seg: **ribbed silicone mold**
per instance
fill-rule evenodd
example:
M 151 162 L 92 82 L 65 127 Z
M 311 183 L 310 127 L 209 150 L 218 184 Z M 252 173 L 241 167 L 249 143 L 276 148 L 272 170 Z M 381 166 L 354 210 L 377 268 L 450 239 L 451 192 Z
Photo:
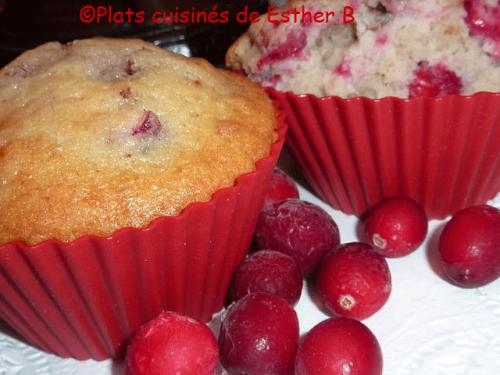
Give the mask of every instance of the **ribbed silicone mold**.
M 310 95 L 296 95 L 268 88 L 268 93 L 286 112 L 289 125 L 287 144 L 303 169 L 307 179 L 318 196 L 336 208 L 351 214 L 362 215 L 369 207 L 385 197 L 403 195 L 413 198 L 422 204 L 430 218 L 442 218 L 464 207 L 485 202 L 500 191 L 500 93 L 480 93 L 470 96 L 447 96 L 440 98 L 424 98 L 400 99 L 391 97 L 375 100 L 360 98 L 344 99 L 334 96 L 321 98 Z
M 31 247 L 20 242 L 0 245 L 0 316 L 30 343 L 50 353 L 82 360 L 91 358 L 99 360 L 120 356 L 127 339 L 139 326 L 155 317 L 163 310 L 173 310 L 204 321 L 210 320 L 213 314 L 222 308 L 231 274 L 246 255 L 266 189 L 284 141 L 286 129 L 284 116 L 280 116 L 279 138 L 272 146 L 270 155 L 256 162 L 256 171 L 238 177 L 234 186 L 218 190 L 208 202 L 191 204 L 179 216 L 158 218 L 145 228 L 126 228 L 119 230 L 107 238 L 85 236 L 69 243 L 46 241 Z

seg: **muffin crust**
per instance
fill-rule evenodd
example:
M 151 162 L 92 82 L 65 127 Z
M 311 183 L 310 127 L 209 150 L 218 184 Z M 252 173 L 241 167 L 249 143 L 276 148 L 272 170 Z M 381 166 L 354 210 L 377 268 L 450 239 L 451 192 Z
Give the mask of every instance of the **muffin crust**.
M 272 104 L 263 91 L 255 84 L 236 74 L 214 68 L 204 60 L 190 59 L 170 53 L 139 40 L 89 39 L 62 45 L 53 41 L 25 53 L 0 71 L 0 242 L 21 241 L 31 244 L 50 239 L 68 241 L 87 234 L 105 236 L 122 227 L 143 227 L 159 216 L 178 215 L 189 203 L 208 201 L 214 192 L 223 187 L 232 186 L 238 176 L 255 170 L 255 162 L 269 154 L 271 145 L 276 137 L 277 119 Z

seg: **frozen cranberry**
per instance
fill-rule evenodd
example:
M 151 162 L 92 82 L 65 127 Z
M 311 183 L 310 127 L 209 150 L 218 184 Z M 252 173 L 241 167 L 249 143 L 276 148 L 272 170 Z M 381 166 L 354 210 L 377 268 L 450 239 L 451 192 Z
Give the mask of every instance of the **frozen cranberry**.
M 341 246 L 329 252 L 323 259 L 319 268 L 315 283 L 326 309 L 331 313 L 351 318 L 362 320 L 374 314 L 385 304 L 389 297 L 391 290 L 391 277 L 388 265 L 384 257 L 376 253 L 370 245 L 359 243 L 350 243 Z
M 487 284 L 500 276 L 500 210 L 490 206 L 484 205 L 466 208 L 456 213 L 446 225 L 441 234 L 439 244 L 439 252 L 444 270 L 452 282 L 463 287 L 477 287 Z
M 296 260 L 303 273 L 307 275 L 312 272 L 325 252 L 337 246 L 340 242 L 338 227 L 328 213 L 318 206 L 311 203 L 295 199 L 290 199 L 266 206 L 261 212 L 256 230 L 256 239 L 261 248 L 268 248 L 282 252 L 291 256 Z
M 408 254 L 415 250 L 424 240 L 427 234 L 428 224 L 425 213 L 419 204 L 409 198 L 401 197 L 394 197 L 382 200 L 369 210 L 365 225 L 365 234 L 370 243 L 374 246 L 375 250 L 381 254 L 388 257 L 400 257 Z
M 466 22 L 472 35 L 478 35 L 495 40 L 500 40 L 500 0 L 466 0 L 464 4 L 467 13 Z
M 263 250 L 255 253 L 245 260 L 235 272 L 233 276 L 230 289 L 230 295 L 233 300 L 239 299 L 250 293 L 259 292 L 263 292 L 280 296 L 287 300 L 291 304 L 297 302 L 300 297 L 303 283 L 302 274 L 297 264 L 293 258 L 280 252 L 269 250 Z
M 289 303 L 281 297 L 264 293 L 254 293 L 246 296 L 230 306 L 222 322 L 219 338 L 219 347 L 222 364 L 229 375 L 287 375 L 293 372 L 294 360 L 298 344 L 299 330 L 297 315 Z
M 418 96 L 437 97 L 454 94 L 460 94 L 461 90 L 463 86 L 460 78 L 452 71 L 443 65 L 441 64 L 430 65 L 429 63 L 424 61 L 419 63 L 418 67 L 414 72 L 414 76 L 409 85 L 409 96 L 412 97 Z
M 151 111 L 146 111 L 139 122 L 132 130 L 132 136 L 143 135 L 148 135 L 157 136 L 160 132 L 162 128 L 161 122 L 155 114 Z
M 320 323 L 314 327 L 305 335 L 298 348 L 296 360 L 295 375 L 345 375 L 349 374 L 364 375 L 382 375 L 383 361 L 380 346 L 375 336 L 365 325 L 358 321 L 346 318 L 331 318 Z
M 257 68 L 260 70 L 267 65 L 281 61 L 290 58 L 297 57 L 301 54 L 305 47 L 307 43 L 307 37 L 304 30 L 300 29 L 301 30 L 293 30 L 287 34 L 286 40 L 284 42 L 273 47 L 271 49 L 268 53 L 261 57 L 257 64 Z
M 275 168 L 274 172 L 272 176 L 270 184 L 266 193 L 264 204 L 265 205 L 279 201 L 292 198 L 299 198 L 299 193 L 297 188 L 293 180 L 279 168 Z
M 176 374 L 183 375 L 200 374 L 213 375 L 218 361 L 218 353 L 217 342 L 211 330 L 204 324 L 172 312 L 163 312 L 160 316 L 142 326 L 134 336 L 128 348 L 126 362 L 126 375 L 153 375 Z

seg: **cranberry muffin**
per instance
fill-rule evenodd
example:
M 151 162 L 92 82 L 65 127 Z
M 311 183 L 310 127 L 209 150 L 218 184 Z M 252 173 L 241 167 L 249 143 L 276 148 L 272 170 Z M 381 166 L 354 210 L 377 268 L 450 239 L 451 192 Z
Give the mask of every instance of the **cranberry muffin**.
M 231 275 L 246 255 L 271 176 L 282 146 L 287 126 L 262 89 L 241 75 L 216 69 L 203 60 L 181 57 L 138 40 L 91 39 L 66 44 L 49 43 L 25 53 L 0 71 L 0 270 L 0 317 L 29 343 L 50 353 L 82 360 L 119 358 L 132 333 L 167 309 L 206 322 L 223 307 Z

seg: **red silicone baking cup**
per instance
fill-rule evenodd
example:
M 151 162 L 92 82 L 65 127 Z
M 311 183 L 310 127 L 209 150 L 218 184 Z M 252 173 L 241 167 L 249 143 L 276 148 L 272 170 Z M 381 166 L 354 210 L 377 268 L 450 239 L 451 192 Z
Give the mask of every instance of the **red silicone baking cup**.
M 362 215 L 369 207 L 386 197 L 400 195 L 411 197 L 422 204 L 430 218 L 442 218 L 464 207 L 483 203 L 492 198 L 500 191 L 500 93 L 478 93 L 471 96 L 452 95 L 439 98 L 429 98 L 423 97 L 404 99 L 390 97 L 376 100 L 361 97 L 348 99 L 331 96 L 321 98 L 310 95 L 295 95 L 268 88 L 268 95 L 286 111 L 289 128 L 286 141 L 291 151 L 301 166 L 311 186 L 319 197 L 336 208 L 350 214 Z
M 0 316 L 30 343 L 50 353 L 82 360 L 91 358 L 99 360 L 120 356 L 125 342 L 139 326 L 155 317 L 163 310 L 173 310 L 203 321 L 209 321 L 213 314 L 222 308 L 231 274 L 246 254 L 271 175 L 284 141 L 287 126 L 281 114 L 277 140 L 272 146 L 270 155 L 256 162 L 256 171 L 238 177 L 234 186 L 218 190 L 208 202 L 190 204 L 179 216 L 158 218 L 145 228 L 124 228 L 107 237 L 85 236 L 69 243 L 46 241 L 30 247 L 20 242 L 0 245 Z

